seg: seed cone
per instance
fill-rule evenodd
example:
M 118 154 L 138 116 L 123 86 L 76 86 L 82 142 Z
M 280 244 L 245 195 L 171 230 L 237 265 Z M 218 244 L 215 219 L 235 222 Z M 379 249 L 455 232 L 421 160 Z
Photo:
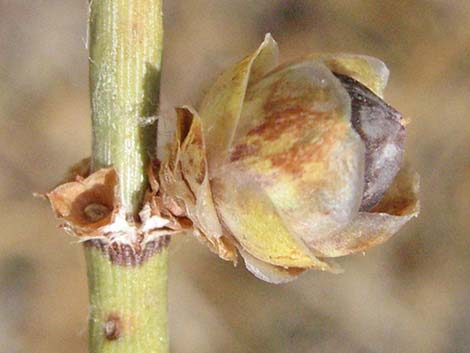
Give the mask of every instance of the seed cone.
M 419 211 L 417 196 L 418 178 L 408 167 L 402 167 L 405 131 L 400 114 L 381 99 L 390 72 L 380 60 L 366 56 L 343 54 L 315 54 L 278 66 L 278 48 L 271 36 L 267 35 L 264 41 L 256 51 L 220 75 L 206 94 L 198 111 L 189 107 L 179 108 L 176 137 L 169 160 L 163 165 L 161 180 L 173 180 L 162 184 L 162 191 L 177 201 L 194 225 L 195 235 L 223 258 L 235 261 L 237 251 L 244 258 L 247 268 L 259 278 L 274 283 L 288 282 L 308 268 L 338 272 L 338 267 L 327 259 L 365 250 L 386 240 Z

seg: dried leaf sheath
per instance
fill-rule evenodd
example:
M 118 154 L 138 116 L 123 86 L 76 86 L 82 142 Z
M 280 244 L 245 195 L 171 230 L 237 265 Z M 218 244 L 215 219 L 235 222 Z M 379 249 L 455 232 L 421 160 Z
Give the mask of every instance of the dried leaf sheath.
M 80 241 L 93 239 L 102 241 L 104 245 L 110 246 L 114 244 L 124 244 L 136 249 L 142 247 L 147 243 L 166 236 L 184 231 L 188 227 L 184 221 L 177 220 L 177 215 L 172 214 L 170 209 L 166 208 L 159 196 L 158 184 L 154 178 L 153 169 L 149 170 L 149 179 L 153 188 L 147 192 L 144 205 L 139 213 L 139 219 L 130 218 L 118 201 L 119 182 L 117 174 L 114 168 L 105 168 L 89 175 L 85 174 L 89 172 L 88 159 L 72 167 L 65 183 L 57 187 L 45 195 L 49 200 L 56 217 L 60 220 L 62 225 L 67 232 L 78 237 Z M 72 175 L 75 173 L 82 173 L 82 175 Z

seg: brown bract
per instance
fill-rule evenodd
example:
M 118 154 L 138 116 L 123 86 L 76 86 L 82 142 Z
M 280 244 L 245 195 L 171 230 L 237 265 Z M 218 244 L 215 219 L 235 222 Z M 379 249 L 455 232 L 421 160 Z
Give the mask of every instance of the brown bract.
M 159 187 L 154 175 L 154 168 L 150 165 L 149 170 L 150 189 L 147 193 L 141 210 L 137 219 L 127 214 L 120 204 L 118 198 L 119 178 L 114 168 L 105 168 L 88 175 L 90 159 L 86 159 L 70 169 L 65 182 L 45 195 L 50 202 L 54 213 L 61 222 L 61 226 L 69 233 L 79 238 L 79 241 L 98 240 L 112 251 L 117 246 L 127 245 L 128 250 L 139 250 L 144 249 L 147 243 L 158 240 L 163 237 L 186 230 L 189 226 L 187 221 L 178 218 L 178 214 L 174 214 L 171 203 L 167 205 L 159 196 Z
M 177 117 L 176 133 L 169 159 L 162 163 L 160 171 L 160 182 L 162 190 L 163 199 L 173 203 L 175 207 L 191 221 L 194 235 L 222 258 L 236 262 L 236 253 L 235 246 L 228 233 L 224 232 L 216 211 L 209 182 L 208 169 L 206 157 L 206 151 L 200 118 L 195 111 L 188 107 L 177 108 Z
M 89 169 L 84 165 L 89 164 L 89 159 L 72 167 L 67 178 L 68 182 L 58 186 L 46 195 L 50 202 L 56 216 L 63 221 L 63 227 L 75 235 L 82 237 L 91 238 L 100 236 L 100 229 L 108 224 L 112 223 L 119 206 L 116 202 L 115 191 L 117 187 L 117 175 L 113 168 L 102 169 L 97 172 L 90 175 L 86 171 Z M 73 177 L 71 173 L 77 173 Z

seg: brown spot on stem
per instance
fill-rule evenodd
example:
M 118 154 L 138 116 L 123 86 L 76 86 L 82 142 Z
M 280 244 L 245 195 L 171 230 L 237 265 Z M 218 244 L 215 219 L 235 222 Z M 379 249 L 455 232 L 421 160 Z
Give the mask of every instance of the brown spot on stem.
M 114 314 L 110 314 L 106 320 L 104 324 L 104 334 L 106 338 L 106 339 L 111 341 L 116 340 L 120 338 L 122 333 L 122 325 L 121 320 L 118 315 Z

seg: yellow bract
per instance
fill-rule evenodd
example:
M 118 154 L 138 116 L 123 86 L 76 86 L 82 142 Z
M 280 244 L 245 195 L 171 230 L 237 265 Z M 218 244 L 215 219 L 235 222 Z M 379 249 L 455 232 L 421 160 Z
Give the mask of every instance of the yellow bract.
M 336 73 L 346 75 L 353 78 L 366 86 L 376 94 L 382 98 L 389 76 L 389 70 L 383 62 L 373 57 L 363 55 L 343 54 L 326 54 L 313 54 L 306 57 L 308 58 L 323 62 L 330 70 Z

